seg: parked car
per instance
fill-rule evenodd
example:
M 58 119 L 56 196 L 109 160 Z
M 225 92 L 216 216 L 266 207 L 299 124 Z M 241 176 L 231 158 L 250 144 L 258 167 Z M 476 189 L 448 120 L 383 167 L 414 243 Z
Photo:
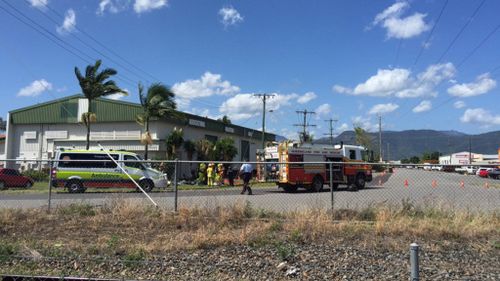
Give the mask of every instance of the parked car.
M 488 177 L 488 173 L 492 168 L 481 167 L 476 171 L 476 175 L 480 177 Z
M 488 172 L 488 177 L 495 179 L 500 179 L 500 168 L 494 168 L 489 171 Z
M 2 168 L 0 170 L 0 189 L 2 189 L 10 187 L 21 187 L 30 188 L 34 185 L 33 184 L 34 181 L 30 178 L 22 175 L 16 170 L 14 169 Z
M 430 169 L 437 171 L 442 171 L 443 170 L 443 166 L 435 165 L 437 166 L 432 166 L 432 168 Z
M 466 174 L 475 174 L 477 169 L 476 167 L 472 166 L 461 166 L 463 167 L 456 168 L 455 171 L 459 173 Z

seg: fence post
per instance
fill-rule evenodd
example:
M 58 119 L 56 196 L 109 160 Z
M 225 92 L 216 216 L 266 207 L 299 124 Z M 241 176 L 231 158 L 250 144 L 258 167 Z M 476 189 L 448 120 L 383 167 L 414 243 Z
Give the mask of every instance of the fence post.
M 410 256 L 411 276 L 411 281 L 419 281 L 419 245 L 413 242 L 410 246 Z
M 178 170 L 178 159 L 175 160 L 174 173 L 174 211 L 177 212 L 178 210 L 178 182 L 177 178 Z
M 333 183 L 333 172 L 332 168 L 333 168 L 332 162 L 330 162 L 329 165 L 329 179 L 330 179 L 329 183 L 331 198 L 331 208 L 332 220 L 334 217 L 334 200 Z
M 52 185 L 52 173 L 53 163 L 50 159 L 49 162 L 49 178 L 48 183 L 49 187 L 48 198 L 48 213 L 50 213 L 51 209 L 51 203 Z

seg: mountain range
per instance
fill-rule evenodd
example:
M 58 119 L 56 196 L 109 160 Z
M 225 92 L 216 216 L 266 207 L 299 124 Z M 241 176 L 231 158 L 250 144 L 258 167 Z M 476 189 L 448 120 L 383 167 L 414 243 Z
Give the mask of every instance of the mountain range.
M 415 156 L 421 157 L 424 152 L 432 152 L 437 151 L 445 155 L 458 152 L 469 151 L 470 146 L 472 153 L 491 154 L 497 154 L 500 147 L 500 131 L 496 131 L 475 135 L 471 135 L 455 131 L 417 130 L 407 130 L 403 131 L 382 131 L 382 147 L 384 159 L 394 160 L 398 160 Z M 345 131 L 333 139 L 335 143 L 356 144 L 356 140 L 354 131 Z M 367 133 L 370 137 L 372 141 L 372 150 L 379 151 L 379 134 L 378 133 Z M 330 138 L 322 138 L 314 141 L 314 143 L 330 143 Z

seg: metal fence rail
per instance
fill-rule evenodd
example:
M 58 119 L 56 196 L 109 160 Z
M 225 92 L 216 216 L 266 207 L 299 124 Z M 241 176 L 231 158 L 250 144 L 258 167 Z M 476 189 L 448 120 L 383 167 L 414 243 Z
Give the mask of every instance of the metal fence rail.
M 249 185 L 253 196 L 243 194 L 243 178 L 239 171 L 243 162 L 216 162 L 168 160 L 141 161 L 105 160 L 42 160 L 31 159 L 27 160 L 2 160 L 0 174 L 0 208 L 24 208 L 45 207 L 49 210 L 54 207 L 75 203 L 102 205 L 112 200 L 121 199 L 131 200 L 140 204 L 156 204 L 161 208 L 176 211 L 180 208 L 214 208 L 247 202 L 256 208 L 280 212 L 313 209 L 333 210 L 348 209 L 361 209 L 373 206 L 406 204 L 445 209 L 462 209 L 474 211 L 496 211 L 500 203 L 500 176 L 495 165 L 470 166 L 466 169 L 447 165 L 420 165 L 406 164 L 402 165 L 352 162 L 309 162 L 265 163 L 249 162 L 252 166 L 252 175 Z M 295 179 L 292 190 L 287 190 L 282 178 L 284 169 L 280 171 L 280 167 L 297 168 L 309 173 L 316 173 L 321 179 L 321 188 L 313 188 L 310 182 Z M 360 169 L 367 164 L 371 166 L 371 179 L 366 178 L 363 188 L 342 181 L 333 174 L 348 169 Z

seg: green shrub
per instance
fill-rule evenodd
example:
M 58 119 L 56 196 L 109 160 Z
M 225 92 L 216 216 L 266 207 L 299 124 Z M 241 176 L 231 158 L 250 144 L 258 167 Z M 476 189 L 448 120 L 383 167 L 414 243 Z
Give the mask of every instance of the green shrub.
M 44 169 L 40 170 L 31 170 L 23 171 L 22 174 L 24 176 L 30 177 L 32 179 L 36 182 L 44 181 L 48 181 L 50 171 L 47 169 Z

